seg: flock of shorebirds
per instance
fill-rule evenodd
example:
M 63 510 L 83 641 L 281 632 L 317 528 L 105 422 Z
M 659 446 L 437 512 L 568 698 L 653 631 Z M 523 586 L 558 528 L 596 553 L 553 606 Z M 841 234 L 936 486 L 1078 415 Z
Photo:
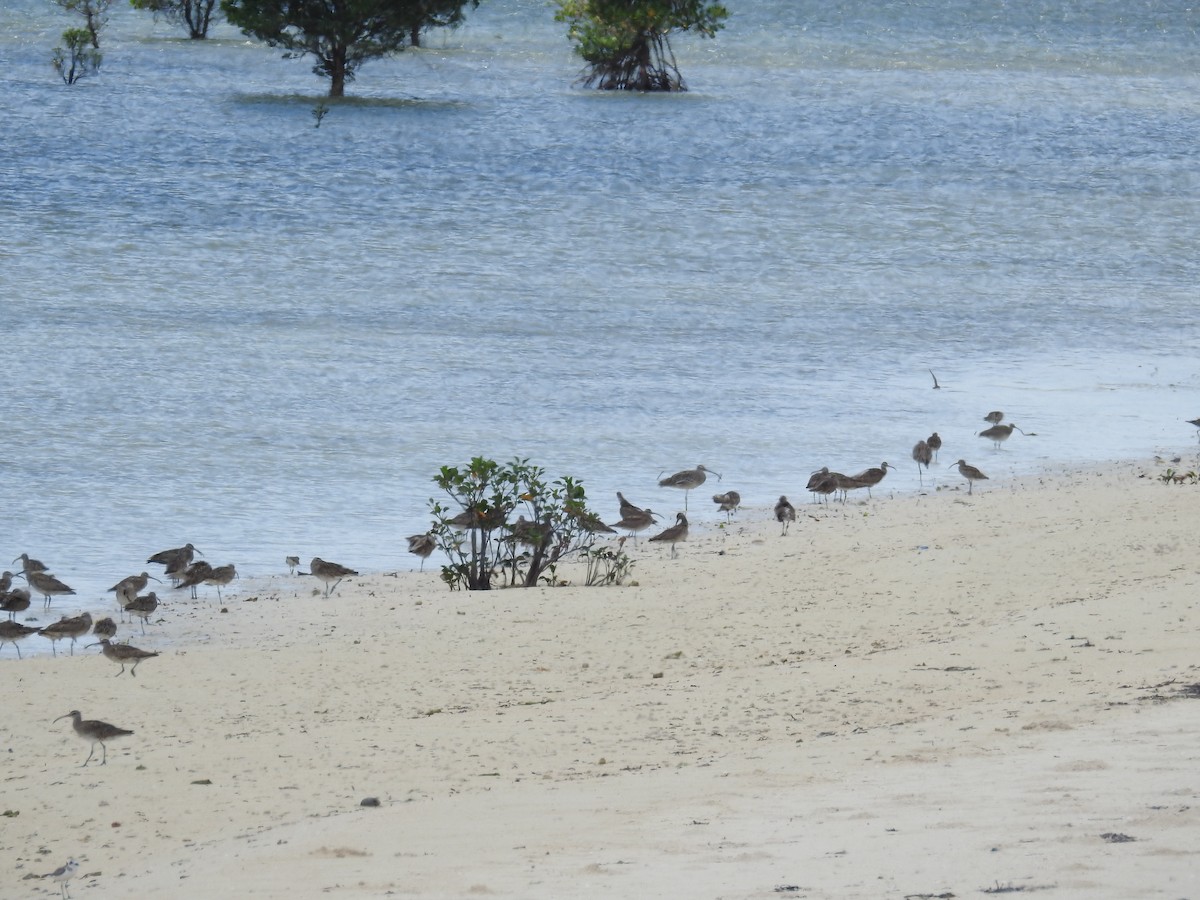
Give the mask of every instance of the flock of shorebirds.
M 844 503 L 850 491 L 865 488 L 870 496 L 871 487 L 880 483 L 892 467 L 886 460 L 879 466 L 866 469 L 853 475 L 846 475 L 824 467 L 811 474 L 806 488 L 818 499 L 828 500 L 830 495 L 838 495 Z M 687 514 L 690 491 L 704 485 L 709 474 L 722 475 L 702 465 L 660 477 L 658 486 L 684 490 L 685 510 L 677 513 L 673 524 L 651 537 L 649 541 L 670 544 L 672 559 L 677 556 L 676 545 L 687 540 L 689 528 Z M 609 526 L 590 514 L 579 522 L 585 530 L 597 534 L 615 534 L 623 528 L 636 543 L 637 535 L 655 525 L 660 517 L 648 507 L 643 508 L 630 503 L 621 492 L 616 492 L 621 519 Z M 1000 411 L 991 411 L 983 419 L 991 425 L 977 435 L 991 441 L 997 449 L 1016 431 L 1029 435 L 1013 423 L 1003 424 L 1004 414 Z M 935 432 L 912 447 L 912 455 L 923 483 L 923 471 L 935 460 L 943 439 Z M 435 536 L 428 532 L 407 537 L 409 552 L 421 558 L 421 567 L 436 548 Z M 774 506 L 774 515 L 785 535 L 797 516 L 793 505 L 784 494 Z M 712 495 L 712 500 L 729 519 L 741 505 L 741 494 L 734 490 Z M 521 519 L 509 527 L 514 540 L 531 545 L 538 537 L 535 524 Z M 981 470 L 961 459 L 952 465 L 968 482 L 968 494 L 973 494 L 973 482 L 989 479 Z M 474 528 L 487 524 L 469 510 L 448 521 L 458 528 Z
M 117 625 L 110 617 L 94 621 L 87 612 L 39 628 L 14 621 L 16 614 L 30 608 L 33 591 L 42 596 L 46 610 L 55 596 L 74 595 L 75 591 L 52 574 L 44 564 L 23 553 L 12 562 L 21 562 L 21 572 L 0 574 L 0 611 L 9 613 L 7 621 L 0 621 L 0 647 L 12 642 L 20 658 L 20 641 L 36 633 L 49 639 L 56 656 L 58 640 L 70 639 L 72 656 L 77 640 L 91 632 L 105 657 L 120 666 L 119 677 L 127 668 L 135 678 L 138 664 L 159 654 L 114 641 Z M 164 574 L 177 589 L 190 588 L 194 600 L 199 585 L 216 586 L 218 593 L 238 575 L 233 565 L 215 567 L 193 558 L 199 552 L 191 543 L 149 556 L 147 563 L 164 565 Z M 806 487 L 819 502 L 837 494 L 844 503 L 850 491 L 866 488 L 868 494 L 895 467 L 886 462 L 849 476 L 824 467 L 811 474 Z M 688 499 L 691 491 L 704 485 L 709 474 L 722 475 L 700 464 L 693 468 L 660 477 L 658 486 L 684 490 L 684 511 L 678 512 L 674 523 L 647 540 L 670 545 L 672 558 L 677 557 L 677 545 L 688 540 Z M 660 517 L 648 507 L 638 507 L 617 491 L 620 519 L 610 526 L 591 513 L 579 520 L 585 530 L 597 534 L 627 531 L 621 542 L 653 527 Z M 145 571 L 120 580 L 107 591 L 116 595 L 121 612 L 140 618 L 143 635 L 146 621 L 160 605 L 155 592 L 143 593 L 150 581 L 163 582 Z M 134 733 L 104 721 L 84 719 L 77 709 L 55 719 L 71 718 L 73 731 L 91 745 L 84 767 L 92 761 L 97 744 L 102 750 L 101 766 L 107 763 L 106 742 Z M 324 596 L 328 598 L 344 578 L 360 574 L 352 568 L 313 557 L 307 573 L 324 583 Z M 990 426 L 977 434 L 999 448 L 1015 432 L 1031 435 L 1012 423 L 1004 424 L 1004 413 L 994 410 L 983 418 Z M 942 440 L 936 432 L 915 444 L 911 454 L 921 478 L 941 449 Z M 437 549 L 432 533 L 409 536 L 407 548 L 423 562 Z M 796 509 L 784 494 L 774 506 L 774 515 L 785 535 L 796 518 Z M 741 504 L 741 494 L 732 490 L 711 496 L 719 511 L 731 518 Z M 961 458 L 952 465 L 967 482 L 970 495 L 975 482 L 989 480 L 987 475 Z M 520 520 L 510 527 L 514 539 L 526 542 L 536 540 L 536 524 Z M 468 511 L 451 523 L 463 528 L 481 527 Z M 52 875 L 64 884 L 74 872 L 71 863 Z M 285 561 L 295 575 L 300 559 L 291 555 Z M 14 588 L 14 578 L 25 578 L 28 588 Z M 1196 427 L 1200 438 L 1200 418 L 1188 421 Z

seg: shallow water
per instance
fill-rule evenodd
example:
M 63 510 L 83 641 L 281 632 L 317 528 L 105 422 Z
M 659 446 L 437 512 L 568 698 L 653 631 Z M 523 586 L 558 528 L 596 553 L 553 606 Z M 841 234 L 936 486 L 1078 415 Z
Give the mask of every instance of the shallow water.
M 78 590 L 77 607 L 102 608 L 104 590 L 162 548 L 193 541 L 215 565 L 233 561 L 245 575 L 278 573 L 291 552 L 374 570 L 412 567 L 402 537 L 425 528 L 434 472 L 477 455 L 525 458 L 583 480 L 600 515 L 616 519 L 615 491 L 667 511 L 681 498 L 656 486 L 659 473 L 706 464 L 759 509 L 785 492 L 800 500 L 808 473 L 824 464 L 850 473 L 889 460 L 888 489 L 916 490 L 910 447 L 936 429 L 946 441 L 936 482 L 959 483 L 944 463 L 964 456 L 994 480 L 1059 464 L 1195 451 L 1200 399 L 1196 286 L 1200 279 L 1200 79 L 1194 66 L 1198 13 L 1185 4 L 956 3 L 877 9 L 878 4 L 742 3 L 718 39 L 675 44 L 689 93 L 672 97 L 606 96 L 575 87 L 579 64 L 543 3 L 491 0 L 459 31 L 429 36 L 427 48 L 364 66 L 347 99 L 313 127 L 324 87 L 304 61 L 290 61 L 222 26 L 210 42 L 192 43 L 144 13 L 114 8 L 100 76 L 68 89 L 47 63 L 67 16 L 36 0 L 12 0 L 0 12 L 0 50 L 9 80 L 0 107 L 0 320 L 10 351 L 3 383 L 9 446 L 0 469 L 9 556 L 29 551 Z M 995 407 L 1036 437 L 1015 436 L 1000 452 L 974 436 Z M 698 527 L 719 520 L 701 491 Z

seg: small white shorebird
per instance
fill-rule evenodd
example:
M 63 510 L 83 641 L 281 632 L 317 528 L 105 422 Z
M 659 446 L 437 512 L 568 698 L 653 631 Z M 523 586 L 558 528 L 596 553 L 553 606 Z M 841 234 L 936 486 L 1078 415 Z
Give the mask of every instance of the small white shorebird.
M 41 876 L 43 878 L 49 878 L 60 884 L 61 895 L 64 900 L 69 900 L 68 882 L 74 877 L 79 868 L 79 864 L 74 858 L 70 858 L 65 865 L 61 866 L 52 872 Z

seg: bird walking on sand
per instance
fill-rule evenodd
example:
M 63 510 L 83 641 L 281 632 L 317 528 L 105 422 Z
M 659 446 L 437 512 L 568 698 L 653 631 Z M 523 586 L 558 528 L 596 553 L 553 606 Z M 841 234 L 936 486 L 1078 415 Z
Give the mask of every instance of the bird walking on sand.
M 1195 418 L 1197 419 L 1187 420 L 1189 424 L 1191 424 L 1197 428 L 1197 436 L 1200 441 L 1200 418 Z
M 324 596 L 328 598 L 345 576 L 358 576 L 358 572 L 345 566 L 332 562 L 327 562 L 315 556 L 310 563 L 310 573 L 326 584 Z
M 996 410 L 986 414 L 983 420 L 993 425 L 998 424 L 1004 420 L 1004 412 Z
M 75 595 L 75 591 L 50 573 L 45 571 L 30 571 L 24 575 L 31 589 L 44 596 L 44 608 L 49 609 L 52 596 L 69 595 Z
M 796 517 L 796 512 L 793 505 L 789 502 L 786 496 L 780 496 L 774 508 L 774 514 L 777 521 L 781 523 L 782 527 L 781 535 L 787 535 L 791 523 L 795 521 Z
M 700 486 L 706 481 L 707 473 L 717 474 L 718 480 L 723 476 L 699 464 L 695 469 L 680 471 L 665 477 L 660 477 L 659 486 L 685 490 L 685 512 L 687 509 L 687 503 L 690 490 Z
M 38 627 L 27 625 L 10 620 L 0 621 L 0 649 L 4 643 L 12 643 L 17 650 L 18 658 L 22 658 L 18 642 L 39 631 Z
M 296 568 L 298 568 L 300 561 L 299 557 L 295 555 L 290 555 L 285 558 L 285 563 L 289 568 L 289 574 L 294 576 Z
M 978 480 L 989 480 L 987 476 L 977 468 L 966 463 L 961 459 L 952 465 L 958 468 L 961 475 L 968 480 L 969 490 L 969 495 L 973 494 L 973 483 Z
M 90 613 L 85 612 L 75 617 L 65 617 L 41 629 L 40 634 L 50 639 L 56 657 L 56 641 L 68 637 L 71 641 L 71 656 L 77 638 L 88 632 L 92 626 L 92 618 Z
M 741 497 L 738 491 L 729 491 L 722 494 L 715 494 L 712 498 L 713 502 L 718 505 L 719 511 L 727 514 L 727 522 L 731 520 L 733 512 L 740 508 Z
M 978 433 L 978 436 L 993 441 L 994 449 L 1000 449 L 1002 443 L 1008 440 L 1014 430 L 1019 431 L 1023 434 L 1025 434 L 1019 427 L 1012 423 L 1005 425 L 997 424 Z
M 676 524 L 653 536 L 649 540 L 653 542 L 660 542 L 669 543 L 671 547 L 671 558 L 677 557 L 676 544 L 687 540 L 688 534 L 688 522 L 685 513 L 681 512 L 677 514 Z
M 423 571 L 423 566 L 425 561 L 433 552 L 436 547 L 436 541 L 433 535 L 428 533 L 412 535 L 407 538 L 408 552 L 412 553 L 420 558 L 420 571 Z
M 923 479 L 922 466 L 927 470 L 932 460 L 933 452 L 926 441 L 921 440 L 912 448 L 912 459 L 917 462 L 920 482 L 923 486 Z
M 94 754 L 94 748 L 97 743 L 101 745 L 103 754 L 101 765 L 106 765 L 106 742 L 134 734 L 131 730 L 124 729 L 99 720 L 83 720 L 78 710 L 73 710 L 69 713 L 54 719 L 55 723 L 64 718 L 71 718 L 74 731 L 82 739 L 91 743 L 91 750 L 82 767 L 86 767 Z
M 48 878 L 59 884 L 62 900 L 69 900 L 68 882 L 74 877 L 79 868 L 79 864 L 74 858 L 70 858 L 65 865 L 59 867 L 54 871 L 41 876 L 43 879 Z
M 114 644 L 107 637 L 96 643 L 88 646 L 101 646 L 103 655 L 108 659 L 122 666 L 117 676 L 124 673 L 126 664 L 131 663 L 130 675 L 135 677 L 138 664 L 144 659 L 158 657 L 158 653 L 143 650 L 128 644 L 120 643 Z
M 155 591 L 145 595 L 134 597 L 124 606 L 124 610 L 132 616 L 136 614 L 141 620 L 141 632 L 145 635 L 145 622 L 157 609 L 160 604 Z
M 937 460 L 938 454 L 942 446 L 942 440 L 937 432 L 934 432 L 925 442 L 933 452 L 935 461 Z

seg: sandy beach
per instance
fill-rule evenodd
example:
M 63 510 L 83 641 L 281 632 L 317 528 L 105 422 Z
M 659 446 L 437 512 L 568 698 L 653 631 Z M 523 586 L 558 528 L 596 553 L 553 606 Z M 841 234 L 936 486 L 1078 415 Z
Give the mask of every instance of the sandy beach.
M 1194 546 L 1199 485 L 1164 483 L 1157 463 L 1125 463 L 1010 482 L 996 481 L 900 496 L 886 489 L 826 506 L 793 495 L 800 517 L 785 537 L 765 507 L 741 509 L 730 524 L 693 495 L 693 536 L 672 560 L 668 547 L 639 542 L 631 585 L 449 592 L 432 564 L 421 574 L 397 535 L 397 571 L 347 579 L 326 599 L 313 578 L 287 575 L 233 583 L 219 602 L 214 588 L 173 592 L 145 629 L 125 625 L 117 637 L 161 654 L 123 675 L 94 648 L 22 660 L 6 645 L 0 896 L 57 896 L 60 886 L 40 877 L 74 856 L 81 866 L 68 888 L 76 899 L 117 897 L 724 898 L 955 898 L 1017 893 L 1049 898 L 1200 898 L 1200 715 L 1196 609 L 1200 568 Z M 107 765 L 81 766 L 90 749 L 60 716 L 74 709 L 135 732 L 109 745 Z M 58 598 L 44 623 L 75 610 Z

